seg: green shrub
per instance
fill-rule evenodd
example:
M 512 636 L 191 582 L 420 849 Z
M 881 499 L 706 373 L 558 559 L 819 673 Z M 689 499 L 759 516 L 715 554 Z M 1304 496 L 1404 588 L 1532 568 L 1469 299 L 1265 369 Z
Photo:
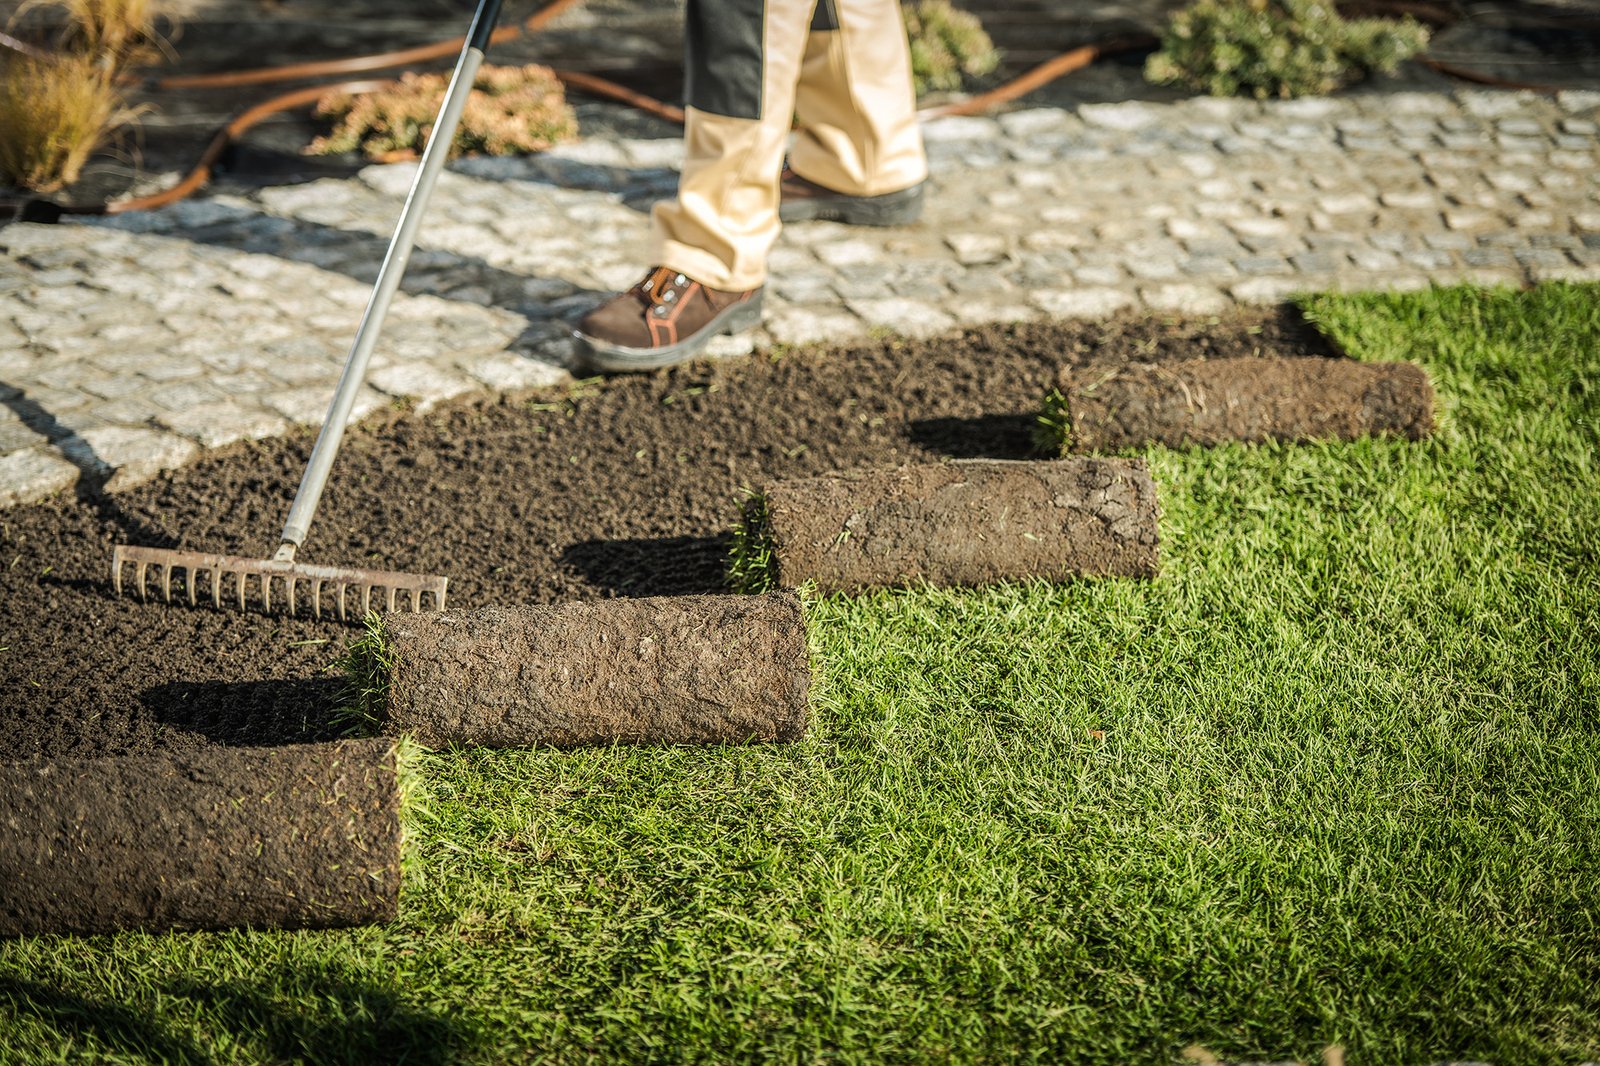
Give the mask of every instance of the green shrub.
M 452 156 L 467 153 L 506 155 L 542 151 L 578 136 L 576 116 L 566 102 L 562 85 L 549 68 L 531 64 L 519 67 L 484 66 L 479 70 L 452 143 Z M 329 135 L 316 139 L 307 150 L 310 154 L 337 154 L 360 149 L 368 158 L 383 160 L 421 151 L 438 115 L 449 80 L 449 74 L 404 74 L 393 88 L 361 95 L 333 92 L 318 102 L 317 115 L 337 120 Z
M 910 44 L 915 91 L 919 95 L 932 91 L 950 91 L 960 89 L 965 78 L 983 77 L 998 66 L 1000 54 L 976 16 L 956 9 L 946 0 L 922 0 L 917 4 L 903 6 L 902 11 Z
M 1399 63 L 1426 48 L 1429 30 L 1413 20 L 1344 20 L 1326 0 L 1201 0 L 1174 15 L 1165 32 L 1159 50 L 1148 59 L 1144 73 L 1151 82 L 1185 87 L 1216 96 L 1293 97 L 1330 92 L 1373 72 L 1393 73 Z
M 763 494 L 753 493 L 744 501 L 739 519 L 734 525 L 726 575 L 729 586 L 736 592 L 754 594 L 765 592 L 778 586 L 778 567 L 771 540 L 767 498 Z

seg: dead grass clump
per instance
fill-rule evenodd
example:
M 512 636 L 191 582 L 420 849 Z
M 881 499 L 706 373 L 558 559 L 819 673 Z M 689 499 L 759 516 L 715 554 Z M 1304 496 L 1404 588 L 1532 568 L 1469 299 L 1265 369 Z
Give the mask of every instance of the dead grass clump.
M 76 181 L 89 156 L 111 133 L 131 119 L 114 84 L 113 72 L 91 55 L 67 55 L 55 60 L 12 56 L 0 70 L 0 179 L 40 192 L 49 192 Z
M 116 65 L 123 66 L 146 55 L 150 46 L 156 42 L 155 24 L 156 12 L 153 0 L 55 0 L 55 5 L 65 9 L 69 19 L 66 44 L 75 51 L 113 61 Z
M 117 85 L 118 75 L 129 67 L 149 60 L 160 41 L 155 30 L 155 0 L 29 0 L 18 8 L 14 20 L 33 10 L 54 9 L 64 17 L 55 50 L 36 54 L 10 53 L 0 63 L 0 180 L 41 192 L 50 192 L 76 181 L 91 154 L 138 113 L 126 107 Z
M 452 155 L 468 154 L 508 155 L 542 151 L 577 137 L 576 116 L 566 102 L 562 85 L 549 68 L 531 64 L 519 67 L 483 66 L 477 75 L 452 143 Z M 360 149 L 370 159 L 387 160 L 421 151 L 437 117 L 450 76 L 446 74 L 404 74 L 395 88 L 357 96 L 335 92 L 318 102 L 317 115 L 337 120 L 333 131 L 313 142 L 306 151 L 313 154 L 336 154 Z

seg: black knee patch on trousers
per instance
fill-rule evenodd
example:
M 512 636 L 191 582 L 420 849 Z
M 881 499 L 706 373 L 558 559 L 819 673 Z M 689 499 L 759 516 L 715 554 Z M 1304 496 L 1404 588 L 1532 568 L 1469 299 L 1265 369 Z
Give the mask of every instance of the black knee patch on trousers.
M 839 30 L 839 23 L 833 0 L 818 0 L 809 29 L 813 32 L 832 32 Z
M 760 119 L 763 105 L 763 42 L 765 23 L 765 0 L 688 0 L 686 14 L 685 98 L 688 106 L 704 112 L 739 119 Z

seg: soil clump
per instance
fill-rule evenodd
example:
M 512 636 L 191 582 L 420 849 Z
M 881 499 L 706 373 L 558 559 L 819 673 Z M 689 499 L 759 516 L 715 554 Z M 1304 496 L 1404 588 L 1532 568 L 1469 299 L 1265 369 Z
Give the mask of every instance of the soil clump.
M 706 744 L 789 741 L 805 734 L 810 675 L 801 603 L 793 592 L 756 596 L 692 596 L 666 597 L 387 616 L 386 630 L 393 654 L 386 699 L 386 731 L 408 734 L 432 748 L 452 743 L 493 747 L 574 746 L 609 743 Z
M 1346 359 L 1237 358 L 1079 367 L 1065 372 L 1063 393 L 1069 404 L 1073 450 L 1112 451 L 1157 443 L 1175 447 L 1219 444 L 1225 442 L 1348 440 L 1371 434 L 1418 440 L 1433 430 L 1433 389 L 1423 368 L 1411 363 L 1362 363 Z
M 400 800 L 394 746 L 385 739 L 250 750 L 216 747 L 174 754 L 26 761 L 0 765 L 0 936 L 231 928 L 328 928 L 389 920 L 397 911 L 400 882 Z
M 793 587 L 813 580 L 820 592 L 854 591 L 924 582 L 945 586 L 974 586 L 1028 578 L 1064 579 L 1075 576 L 1154 576 L 1157 570 L 1158 512 L 1155 486 L 1143 459 L 1074 458 L 1050 461 L 968 460 L 856 471 L 778 482 L 766 488 L 768 524 L 781 581 Z
M 1065 365 L 1134 359 L 1333 354 L 1326 341 L 1294 313 L 1273 311 L 1182 321 L 1145 317 L 987 327 L 930 341 L 876 341 L 834 351 L 811 350 L 701 364 L 553 392 L 462 402 L 428 412 L 375 418 L 349 434 L 302 556 L 306 561 L 448 574 L 453 607 L 546 605 L 608 596 L 718 594 L 742 492 L 784 478 L 948 458 L 1029 459 L 1031 427 L 1041 398 Z M 109 591 L 110 550 L 119 541 L 255 556 L 271 551 L 311 447 L 308 433 L 225 449 L 131 491 L 106 496 L 87 489 L 0 514 L 0 757 L 83 756 L 191 750 L 211 744 L 268 745 L 335 739 L 341 727 L 329 718 L 341 685 L 326 669 L 356 631 L 329 619 L 271 617 L 118 598 Z

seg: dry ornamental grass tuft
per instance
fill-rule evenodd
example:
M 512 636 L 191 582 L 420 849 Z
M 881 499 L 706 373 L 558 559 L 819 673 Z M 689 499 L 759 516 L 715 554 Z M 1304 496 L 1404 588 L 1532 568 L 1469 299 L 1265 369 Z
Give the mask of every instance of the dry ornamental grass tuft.
M 117 75 L 131 65 L 149 60 L 159 40 L 154 28 L 156 14 L 153 0 L 34 0 L 19 7 L 18 13 L 45 7 L 60 10 L 65 19 L 56 51 L 41 59 L 13 53 L 0 66 L 0 180 L 46 193 L 76 182 L 87 160 L 112 134 L 132 121 L 138 112 L 125 106 L 117 85 Z
M 112 80 L 112 72 L 91 55 L 69 55 L 56 60 L 37 60 L 19 56 L 9 59 L 0 70 L 0 178 L 39 192 L 50 192 L 76 181 L 89 156 L 109 135 L 132 119 L 134 112 L 124 107 Z
M 68 41 L 77 51 L 126 64 L 130 60 L 144 58 L 147 48 L 157 40 L 154 27 L 156 15 L 154 0 L 57 0 L 56 5 L 65 9 L 69 18 Z
M 531 64 L 520 67 L 485 66 L 479 71 L 454 138 L 451 155 L 471 153 L 506 155 L 542 151 L 577 137 L 577 119 L 565 100 L 562 84 L 547 67 Z M 450 76 L 443 74 L 407 74 L 393 88 L 360 96 L 334 92 L 317 103 L 317 115 L 338 120 L 331 133 L 314 141 L 307 149 L 308 154 L 336 154 L 358 150 L 374 160 L 393 160 L 421 151 L 438 113 Z

